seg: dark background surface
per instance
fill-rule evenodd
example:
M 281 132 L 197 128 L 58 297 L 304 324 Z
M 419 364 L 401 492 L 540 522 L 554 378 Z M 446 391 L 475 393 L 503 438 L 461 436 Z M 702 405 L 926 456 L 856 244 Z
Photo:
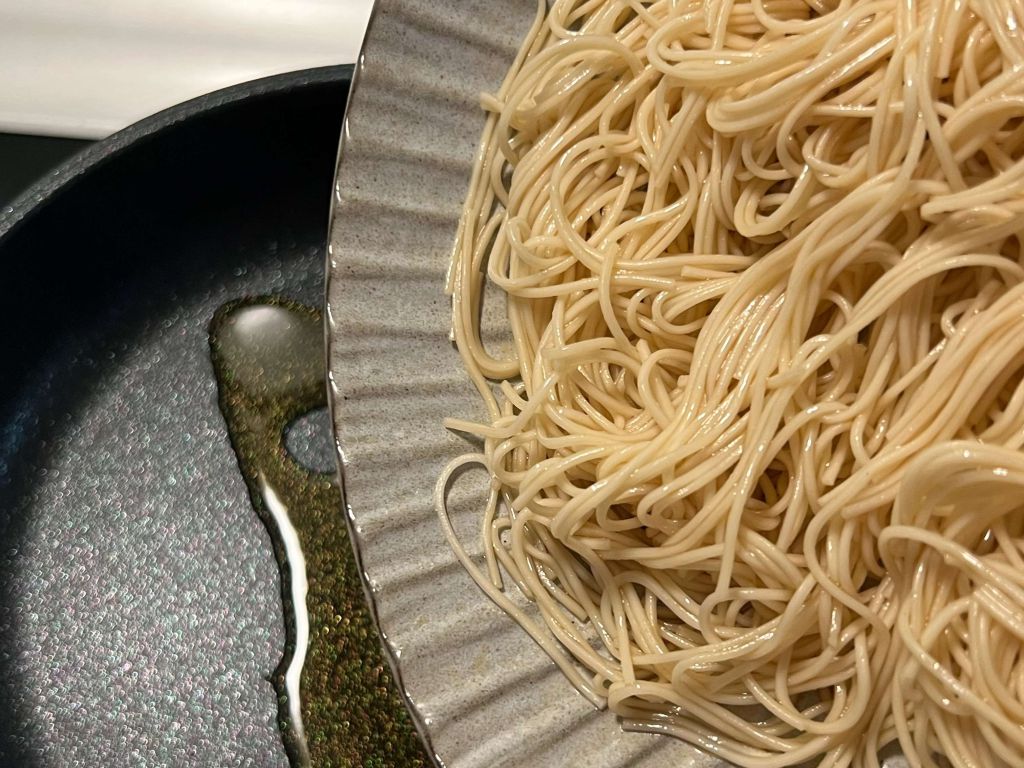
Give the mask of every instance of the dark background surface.
M 207 325 L 220 304 L 240 296 L 271 293 L 318 305 L 322 298 L 323 259 L 336 148 L 351 69 L 330 68 L 231 91 L 148 121 L 143 127 L 93 147 L 32 192 L 44 204 L 29 212 L 0 210 L 0 273 L 7 289 L 0 311 L 4 357 L 0 365 L 0 766 L 94 766 L 286 765 L 269 676 L 280 658 L 284 637 L 279 578 L 268 536 L 252 508 L 220 414 L 207 341 Z M 0 200 L 10 200 L 15 178 L 28 179 L 76 145 L 6 137 L 0 145 L 0 174 L 7 186 Z M 6 173 L 11 155 L 21 175 Z
M 45 175 L 75 153 L 89 146 L 92 142 L 78 139 L 56 138 L 0 133 L 0 208 L 9 204 L 39 178 Z

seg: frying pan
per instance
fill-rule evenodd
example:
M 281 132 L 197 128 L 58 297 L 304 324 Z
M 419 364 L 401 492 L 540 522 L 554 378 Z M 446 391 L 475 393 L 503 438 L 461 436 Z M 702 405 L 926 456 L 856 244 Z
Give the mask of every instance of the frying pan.
M 287 765 L 272 677 L 286 641 L 278 566 L 263 525 L 255 514 L 221 414 L 206 333 L 217 308 L 238 297 L 268 295 L 317 307 L 322 303 L 323 257 L 335 154 L 352 68 L 332 67 L 273 77 L 214 93 L 150 118 L 84 151 L 0 213 L 0 341 L 0 765 Z M 312 464 L 331 462 L 330 441 L 313 420 L 296 439 Z

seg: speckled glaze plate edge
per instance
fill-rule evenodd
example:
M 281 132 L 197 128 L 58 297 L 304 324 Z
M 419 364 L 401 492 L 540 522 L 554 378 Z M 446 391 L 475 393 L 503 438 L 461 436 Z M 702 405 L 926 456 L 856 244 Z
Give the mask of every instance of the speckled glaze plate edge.
M 329 383 L 350 529 L 372 609 L 414 719 L 438 764 L 456 768 L 511 766 L 664 766 L 711 768 L 723 763 L 670 738 L 623 732 L 611 713 L 595 711 L 568 683 L 526 634 L 483 596 L 457 562 L 441 532 L 431 500 L 436 478 L 449 459 L 467 451 L 467 444 L 442 428 L 446 415 L 482 416 L 481 404 L 448 338 L 450 307 L 442 287 L 483 122 L 478 93 L 498 86 L 536 12 L 536 0 L 377 0 L 351 91 L 337 173 L 328 256 L 327 302 Z M 471 488 L 459 494 L 455 521 L 470 552 L 479 552 L 472 520 L 481 499 Z M 485 308 L 491 324 L 500 323 L 500 308 Z

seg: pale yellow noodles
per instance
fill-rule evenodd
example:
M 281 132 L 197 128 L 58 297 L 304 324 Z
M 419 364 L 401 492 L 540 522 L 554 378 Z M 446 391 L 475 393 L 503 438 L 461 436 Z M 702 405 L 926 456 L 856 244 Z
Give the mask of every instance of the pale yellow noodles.
M 741 766 L 879 766 L 879 751 L 896 741 L 912 766 L 1024 766 L 1024 151 L 1024 10 L 1020 0 L 555 0 L 538 18 L 500 91 L 482 98 L 489 115 L 449 277 L 455 340 L 489 412 L 489 424 L 449 420 L 449 426 L 483 439 L 483 451 L 456 460 L 439 482 L 438 504 L 450 541 L 479 585 L 527 629 L 585 695 L 622 716 L 628 728 L 673 734 Z M 488 560 L 483 572 L 458 544 L 443 501 L 452 472 L 475 463 L 492 472 L 495 487 L 482 521 Z M 478 319 L 485 281 L 506 292 L 513 347 L 484 349 Z M 537 604 L 533 619 L 503 592 L 503 580 Z

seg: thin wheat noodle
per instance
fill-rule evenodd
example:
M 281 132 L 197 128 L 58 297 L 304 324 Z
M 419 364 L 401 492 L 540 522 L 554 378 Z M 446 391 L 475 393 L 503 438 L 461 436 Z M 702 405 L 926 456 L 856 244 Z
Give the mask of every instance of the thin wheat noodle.
M 626 728 L 675 736 L 740 767 L 877 767 L 892 744 L 921 768 L 1024 765 L 1024 42 L 1020 0 L 555 0 L 539 12 L 501 88 L 481 99 L 487 117 L 446 286 L 453 304 L 453 338 L 487 411 L 484 423 L 453 417 L 447 424 L 483 447 L 453 460 L 439 479 L 435 500 L 448 541 L 480 589 L 521 625 L 587 699 L 618 714 Z M 471 557 L 448 515 L 447 494 L 455 477 L 471 466 L 486 469 L 492 485 L 479 527 L 485 558 Z M 505 297 L 511 341 L 484 340 L 479 319 L 496 290 Z

